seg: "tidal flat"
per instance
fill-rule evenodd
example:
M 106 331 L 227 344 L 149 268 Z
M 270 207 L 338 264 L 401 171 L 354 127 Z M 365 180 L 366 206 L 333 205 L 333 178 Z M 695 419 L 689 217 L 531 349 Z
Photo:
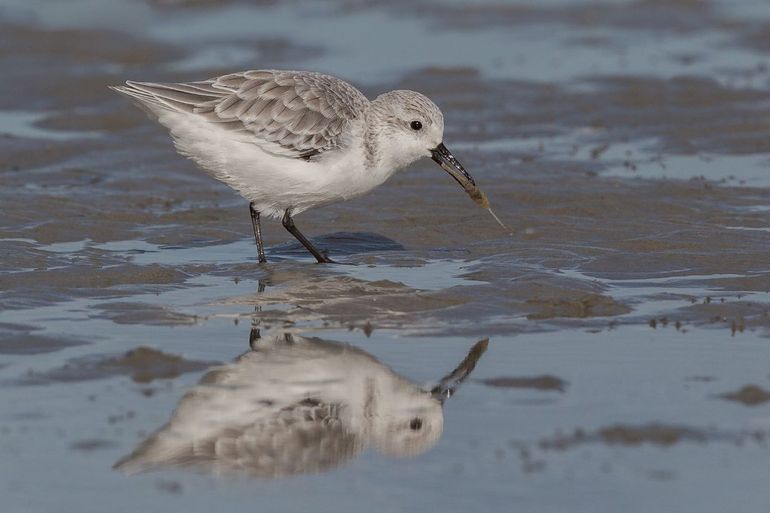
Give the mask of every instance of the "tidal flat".
M 0 13 L 0 511 L 308 511 L 520 511 L 540 512 L 765 511 L 770 507 L 770 251 L 770 12 L 766 2 L 664 0 L 496 2 L 326 0 L 319 2 L 7 0 Z M 314 69 L 346 78 L 370 97 L 394 88 L 417 89 L 430 97 L 445 111 L 446 143 L 476 179 L 511 236 L 430 161 L 414 165 L 365 197 L 304 213 L 296 219 L 303 232 L 343 265 L 318 265 L 277 222 L 263 222 L 269 264 L 258 265 L 246 201 L 175 153 L 166 132 L 106 87 L 126 80 L 181 81 L 258 68 Z M 346 413 L 376 396 L 319 402 L 307 391 L 301 417 L 273 414 L 291 436 L 255 443 L 235 414 L 237 400 L 217 399 L 222 377 L 259 350 L 282 361 L 288 388 L 307 387 L 303 357 L 400 384 L 390 402 L 436 387 L 483 340 L 489 341 L 451 397 L 419 407 L 442 419 L 439 436 L 399 452 L 395 438 L 351 428 Z M 139 449 L 202 393 L 211 418 L 236 419 L 215 438 L 190 442 L 205 465 L 177 455 L 135 474 L 112 467 Z M 291 453 L 292 472 L 222 472 L 216 456 L 245 453 L 265 456 L 239 461 L 243 468 L 275 468 Z M 262 388 L 252 401 L 266 412 L 279 403 Z M 267 382 L 264 360 L 253 366 L 256 382 Z M 308 348 L 268 345 L 308 339 Z M 339 352 L 353 355 L 348 363 L 338 363 Z

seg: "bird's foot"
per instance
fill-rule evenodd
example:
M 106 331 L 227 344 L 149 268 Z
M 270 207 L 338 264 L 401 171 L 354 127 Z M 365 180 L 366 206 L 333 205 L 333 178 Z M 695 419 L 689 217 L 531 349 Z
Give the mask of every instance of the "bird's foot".
M 318 258 L 317 261 L 318 264 L 340 264 L 340 262 L 335 261 L 323 255 L 322 258 Z

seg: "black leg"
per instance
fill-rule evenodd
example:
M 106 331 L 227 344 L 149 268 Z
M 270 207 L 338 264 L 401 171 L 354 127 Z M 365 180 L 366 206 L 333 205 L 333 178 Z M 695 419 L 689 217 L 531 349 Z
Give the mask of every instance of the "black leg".
M 249 345 L 251 349 L 256 351 L 258 342 L 261 338 L 260 329 L 253 324 L 250 330 L 249 341 Z
M 336 263 L 320 252 L 295 226 L 289 210 L 286 211 L 282 219 L 282 224 L 317 260 L 318 263 Z
M 267 261 L 264 250 L 264 246 L 261 229 L 259 214 L 255 209 L 253 203 L 250 203 L 249 206 L 251 217 L 257 249 L 257 253 L 258 259 L 260 263 L 266 263 Z
M 254 306 L 254 315 L 252 320 L 249 338 L 249 345 L 251 349 L 255 351 L 258 350 L 258 342 L 261 338 L 260 326 L 261 320 L 258 316 L 262 310 L 261 306 L 259 303 Z M 267 284 L 262 280 L 258 280 L 258 286 L 257 293 L 259 294 L 264 292 Z

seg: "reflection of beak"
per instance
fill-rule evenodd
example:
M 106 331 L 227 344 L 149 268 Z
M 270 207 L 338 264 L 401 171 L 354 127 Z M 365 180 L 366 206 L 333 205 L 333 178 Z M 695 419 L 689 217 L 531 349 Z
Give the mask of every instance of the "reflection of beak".
M 475 181 L 462 165 L 452 154 L 442 142 L 435 149 L 431 150 L 433 160 L 437 163 L 459 183 L 463 188 L 467 190 L 469 184 L 475 187 Z
M 475 367 L 478 361 L 487 349 L 489 343 L 488 339 L 483 339 L 475 344 L 470 350 L 468 354 L 462 362 L 450 373 L 441 379 L 437 385 L 431 390 L 431 394 L 442 403 L 456 392 L 462 382 L 468 377 Z

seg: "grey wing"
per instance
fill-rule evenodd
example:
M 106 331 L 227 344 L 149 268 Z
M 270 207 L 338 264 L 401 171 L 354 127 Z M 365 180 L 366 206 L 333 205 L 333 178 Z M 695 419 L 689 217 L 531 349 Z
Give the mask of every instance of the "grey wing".
M 339 418 L 340 405 L 318 403 L 314 405 L 300 404 L 279 414 L 278 418 L 265 425 L 253 425 L 233 431 L 230 436 L 221 436 L 215 445 L 208 445 L 216 461 L 215 466 L 220 472 L 246 474 L 256 477 L 271 478 L 303 474 L 319 473 L 339 466 L 354 458 L 363 448 L 362 442 L 357 434 L 350 432 Z
M 323 403 L 312 400 L 306 400 L 293 406 L 282 410 L 272 419 L 247 425 L 234 425 L 204 439 L 183 440 L 177 435 L 164 433 L 164 428 L 144 442 L 130 455 L 118 462 L 114 467 L 130 473 L 144 472 L 163 467 L 179 467 L 205 472 L 228 474 L 241 474 L 264 478 L 271 478 L 310 473 L 317 473 L 340 465 L 351 459 L 363 449 L 363 444 L 357 435 L 346 430 L 339 417 L 340 405 Z M 164 447 L 168 442 L 174 447 Z
M 257 70 L 230 74 L 199 82 L 181 83 L 150 83 L 128 82 L 126 86 L 115 89 L 136 99 L 145 106 L 189 113 L 227 129 L 248 134 L 247 139 L 271 154 L 308 160 L 331 149 L 344 146 L 346 132 L 354 121 L 362 116 L 369 102 L 363 94 L 350 84 L 334 77 L 312 72 Z

